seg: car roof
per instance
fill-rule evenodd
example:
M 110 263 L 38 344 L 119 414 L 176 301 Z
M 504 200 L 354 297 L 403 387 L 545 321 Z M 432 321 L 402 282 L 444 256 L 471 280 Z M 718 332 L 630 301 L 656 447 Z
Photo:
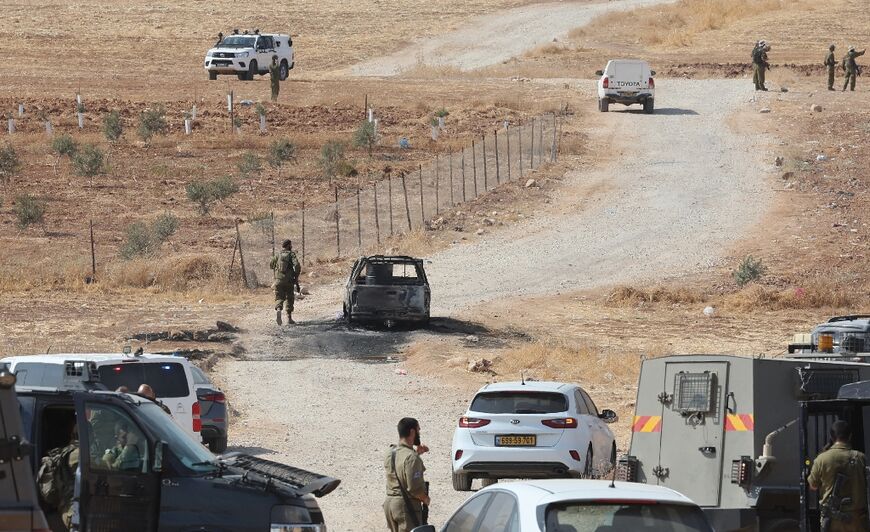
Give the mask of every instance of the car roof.
M 619 64 L 648 64 L 648 61 L 643 60 L 629 59 L 614 59 L 609 61 L 610 63 Z
M 614 482 L 603 480 L 569 479 L 549 479 L 499 483 L 483 490 L 499 489 L 514 492 L 519 497 L 530 497 L 537 500 L 538 505 L 567 500 L 589 500 L 646 501 L 651 500 L 679 504 L 696 505 L 693 501 L 684 495 L 666 487 L 639 483 L 625 482 Z
M 0 362 L 5 362 L 13 365 L 24 362 L 31 362 L 53 364 L 62 364 L 66 361 L 71 360 L 85 361 L 99 363 L 109 363 L 122 362 L 127 363 L 140 361 L 159 362 L 173 362 L 188 363 L 187 359 L 183 357 L 170 355 L 149 354 L 135 355 L 126 355 L 122 353 L 61 353 L 59 354 L 25 355 L 6 357 L 0 360 Z
M 574 388 L 576 385 L 567 383 L 548 381 L 515 381 L 492 383 L 481 388 L 477 393 L 501 391 L 537 391 L 564 392 Z

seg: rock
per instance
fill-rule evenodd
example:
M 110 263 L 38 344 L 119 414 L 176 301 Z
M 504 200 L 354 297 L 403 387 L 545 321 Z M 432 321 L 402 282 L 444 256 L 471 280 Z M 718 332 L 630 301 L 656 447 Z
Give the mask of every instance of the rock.
M 823 154 L 819 154 L 816 158 L 816 161 L 823 162 L 828 160 L 828 158 L 827 156 Z
M 523 187 L 528 188 L 535 186 L 537 184 L 535 179 L 528 179 Z
M 226 343 L 234 341 L 236 339 L 236 335 L 232 333 L 228 332 L 215 332 L 207 335 L 207 341 L 212 342 Z
M 464 338 L 465 342 L 475 343 L 479 342 L 479 337 L 475 335 L 469 335 Z
M 478 360 L 470 360 L 467 367 L 468 371 L 472 372 L 485 373 L 494 373 L 492 369 L 492 361 L 487 359 L 482 359 Z
M 407 375 L 407 370 L 406 370 L 403 368 L 397 368 L 394 370 L 395 374 L 404 376 Z
M 226 322 L 222 321 L 217 321 L 216 326 L 217 330 L 221 332 L 228 332 L 235 333 L 240 332 L 238 328 Z
M 301 295 L 310 295 L 310 292 L 307 287 L 305 287 L 301 289 Z
M 785 93 L 789 92 L 789 89 L 786 87 L 781 87 L 780 90 L 781 92 Z
M 810 110 L 813 112 L 822 112 L 823 109 L 821 105 L 816 104 L 812 104 L 814 105 L 811 105 Z
M 784 162 L 784 158 L 780 156 L 777 156 L 775 159 L 775 166 L 780 167 L 782 166 Z
M 485 231 L 483 229 L 479 229 L 474 233 L 479 236 L 484 234 Z
M 771 112 L 771 109 L 769 108 L 763 108 L 759 110 L 759 113 L 763 114 L 767 114 Z
M 488 226 L 491 226 L 495 224 L 495 220 L 491 218 L 484 218 L 483 223 Z
M 794 177 L 794 173 L 789 171 L 790 172 L 784 172 L 781 177 L 784 180 L 789 180 L 793 178 Z
M 703 312 L 705 316 L 709 317 L 713 317 L 715 314 L 715 308 L 711 306 L 708 306 L 704 308 Z

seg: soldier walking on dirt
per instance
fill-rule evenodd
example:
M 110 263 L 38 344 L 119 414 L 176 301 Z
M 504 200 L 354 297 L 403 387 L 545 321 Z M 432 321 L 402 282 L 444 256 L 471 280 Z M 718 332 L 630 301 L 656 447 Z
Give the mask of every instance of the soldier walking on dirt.
M 843 67 L 846 73 L 843 89 L 844 92 L 849 85 L 851 91 L 855 91 L 856 79 L 861 73 L 860 67 L 856 63 L 855 58 L 864 55 L 867 49 L 857 52 L 854 46 L 849 48 L 847 55 L 843 59 Z
M 288 324 L 294 324 L 292 313 L 294 309 L 294 286 L 297 293 L 302 293 L 298 280 L 301 270 L 301 266 L 296 255 L 292 250 L 292 243 L 289 239 L 283 241 L 280 253 L 272 257 L 270 266 L 274 273 L 276 320 L 278 324 L 282 325 L 282 318 L 281 314 L 286 300 L 286 308 Z
M 822 453 L 818 455 L 812 465 L 811 471 L 807 480 L 811 489 L 820 491 L 820 496 L 821 531 L 826 532 L 865 532 L 870 530 L 870 520 L 868 520 L 867 495 L 867 486 L 865 474 L 865 454 L 853 449 L 850 442 L 852 434 L 851 428 L 847 422 L 840 420 L 833 423 L 830 428 L 831 442 Z
M 834 54 L 836 48 L 835 44 L 831 44 L 829 48 L 829 52 L 826 57 L 824 63 L 827 69 L 828 81 L 828 91 L 834 91 L 835 74 L 837 62 L 835 58 L 835 52 Z
M 281 69 L 279 64 L 277 55 L 272 55 L 272 61 L 269 67 L 271 86 L 271 99 L 274 103 L 277 101 L 279 92 L 280 74 Z
M 410 532 L 413 528 L 427 523 L 428 506 L 430 502 L 427 484 L 424 479 L 425 468 L 420 456 L 429 450 L 420 440 L 420 426 L 415 418 L 403 418 L 398 422 L 399 445 L 391 445 L 385 459 L 387 496 L 383 506 L 388 527 L 391 532 Z
M 771 51 L 771 46 L 763 40 L 758 43 L 752 54 L 753 68 L 753 79 L 755 86 L 755 90 L 767 91 L 768 90 L 765 86 L 766 71 L 769 67 L 767 52 Z

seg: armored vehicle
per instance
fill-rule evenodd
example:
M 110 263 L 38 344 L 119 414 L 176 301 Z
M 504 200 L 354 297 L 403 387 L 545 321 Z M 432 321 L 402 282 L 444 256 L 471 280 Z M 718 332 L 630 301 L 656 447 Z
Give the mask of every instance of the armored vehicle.
M 788 349 L 789 353 L 799 355 L 803 358 L 848 359 L 861 360 L 865 361 L 870 355 L 870 315 L 846 315 L 832 317 L 825 323 L 817 325 L 810 334 L 802 334 L 796 335 L 793 343 L 789 344 Z
M 428 322 L 430 315 L 430 306 L 431 292 L 423 265 L 423 260 L 405 256 L 376 256 L 357 258 L 347 282 L 343 307 L 343 315 L 348 322 L 384 322 L 389 326 L 396 322 Z
M 666 486 L 686 495 L 702 507 L 716 530 L 792 530 L 797 527 L 800 504 L 800 475 L 803 459 L 797 446 L 801 401 L 835 398 L 841 386 L 870 378 L 870 364 L 778 358 L 762 359 L 723 355 L 682 355 L 645 360 L 642 364 L 629 454 L 618 461 L 618 475 L 623 479 Z

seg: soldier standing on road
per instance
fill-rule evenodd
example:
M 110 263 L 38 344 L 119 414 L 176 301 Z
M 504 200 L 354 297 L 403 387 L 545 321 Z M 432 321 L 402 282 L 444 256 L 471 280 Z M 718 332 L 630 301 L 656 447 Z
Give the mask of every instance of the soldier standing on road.
M 756 52 L 761 45 L 763 41 L 757 41 L 751 53 L 751 57 L 753 68 L 753 83 L 757 91 L 758 89 L 758 70 L 755 66 Z
M 829 48 L 829 52 L 825 59 L 824 64 L 827 68 L 828 80 L 828 91 L 835 91 L 834 86 L 836 66 L 837 62 L 834 53 L 836 48 L 835 44 L 831 44 Z
M 822 516 L 822 530 L 830 532 L 867 532 L 870 528 L 867 507 L 867 489 L 865 473 L 865 457 L 863 453 L 852 449 L 850 442 L 851 438 L 851 428 L 847 422 L 841 420 L 833 423 L 830 432 L 832 442 L 825 451 L 819 454 L 813 464 L 808 480 L 811 489 L 820 491 L 820 509 Z
M 301 266 L 295 254 L 292 250 L 292 243 L 289 239 L 283 241 L 281 253 L 272 257 L 270 267 L 275 273 L 275 296 L 276 320 L 279 326 L 282 322 L 281 314 L 286 300 L 286 310 L 289 324 L 294 324 L 292 313 L 294 309 L 294 286 L 297 293 L 302 293 L 298 280 L 301 270 Z M 273 90 L 273 95 L 277 93 Z
M 280 74 L 280 66 L 278 63 L 278 58 L 277 54 L 272 56 L 272 61 L 269 67 L 271 86 L 271 99 L 274 103 L 277 101 L 279 92 Z
M 866 49 L 860 52 L 857 52 L 854 46 L 849 48 L 847 55 L 843 58 L 843 67 L 846 73 L 845 81 L 843 91 L 850 85 L 850 90 L 855 91 L 856 79 L 860 74 L 860 68 L 856 63 L 855 58 L 864 55 L 866 51 Z
M 387 496 L 383 506 L 388 527 L 391 532 L 408 532 L 418 526 L 426 524 L 423 505 L 429 506 L 430 500 L 424 476 L 425 468 L 420 456 L 430 449 L 421 443 L 419 422 L 413 418 L 403 418 L 398 422 L 399 444 L 391 446 L 385 460 Z
M 769 67 L 767 52 L 771 51 L 771 46 L 762 40 L 754 50 L 752 55 L 753 65 L 753 79 L 755 83 L 755 90 L 767 91 L 768 90 L 765 86 L 766 71 Z

